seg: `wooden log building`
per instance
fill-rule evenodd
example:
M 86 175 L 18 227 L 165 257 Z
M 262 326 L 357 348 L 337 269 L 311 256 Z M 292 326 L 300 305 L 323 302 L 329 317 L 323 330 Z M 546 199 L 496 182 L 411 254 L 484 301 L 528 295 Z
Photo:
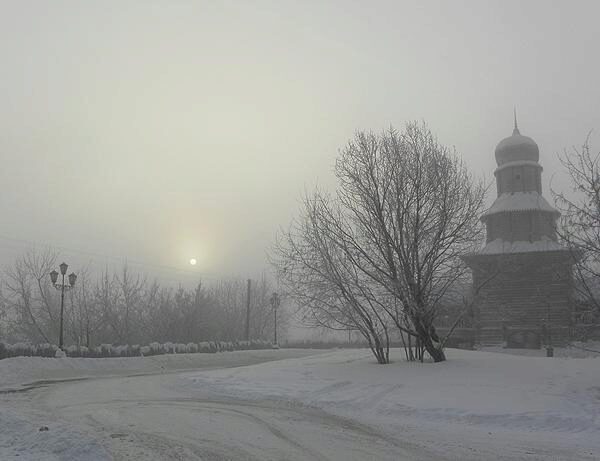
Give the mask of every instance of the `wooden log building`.
M 543 169 L 539 162 L 539 148 L 532 138 L 520 134 L 515 117 L 513 135 L 501 140 L 495 151 L 497 167 L 494 173 L 497 185 L 497 198 L 481 218 L 486 227 L 486 243 L 479 251 L 464 258 L 472 270 L 475 299 L 474 320 L 476 341 L 484 345 L 506 345 L 510 347 L 539 347 L 543 344 L 562 344 L 569 340 L 573 295 L 572 252 L 557 242 L 556 222 L 560 214 L 542 195 L 541 173 Z

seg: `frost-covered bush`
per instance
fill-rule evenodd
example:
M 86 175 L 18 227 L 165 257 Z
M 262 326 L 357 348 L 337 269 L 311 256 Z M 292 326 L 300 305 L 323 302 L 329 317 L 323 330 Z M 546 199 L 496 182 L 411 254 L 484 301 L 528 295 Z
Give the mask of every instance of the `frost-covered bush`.
M 117 345 L 119 346 L 114 346 L 111 351 L 111 356 L 124 357 L 128 357 L 129 355 L 129 346 L 125 345 Z
M 273 345 L 269 342 L 261 340 L 252 340 L 247 344 L 246 348 L 250 350 L 263 349 L 270 349 Z
M 162 353 L 162 345 L 157 342 L 153 342 L 149 344 L 149 348 L 150 348 L 149 354 L 145 354 L 148 355 L 158 355 Z
M 163 349 L 165 354 L 170 354 L 175 353 L 175 347 L 173 343 L 171 342 L 167 342 L 163 344 Z
M 8 346 L 9 356 L 14 357 L 22 356 L 26 356 L 30 357 L 35 355 L 35 348 L 32 344 L 26 343 L 17 343 Z
M 237 349 L 240 350 L 247 350 L 250 348 L 251 344 L 249 341 L 241 341 L 237 342 Z
M 66 354 L 70 357 L 90 357 L 92 356 L 90 350 L 85 346 L 80 346 L 75 348 L 75 352 L 72 356 L 68 349 Z
M 56 352 L 59 348 L 55 345 L 47 343 L 43 343 L 45 344 L 40 344 L 36 346 L 35 345 L 35 350 L 34 355 L 36 356 L 47 357 L 55 357 Z
M 134 345 L 130 346 L 129 351 L 129 356 L 140 356 L 141 354 L 141 346 L 136 344 L 137 345 Z
M 112 356 L 112 344 L 101 344 L 100 346 L 95 349 L 97 350 L 99 355 L 98 356 L 103 358 L 107 358 Z
M 198 343 L 191 342 L 187 344 L 167 342 L 163 344 L 157 342 L 153 342 L 146 346 L 134 345 L 130 346 L 122 345 L 102 344 L 92 349 L 82 346 L 70 345 L 65 348 L 65 352 L 68 357 L 84 357 L 97 358 L 120 357 L 147 356 L 167 354 L 202 353 L 213 353 L 229 351 L 243 350 L 269 349 L 273 346 L 270 342 L 261 340 L 252 340 L 250 341 L 205 341 Z M 42 344 L 34 345 L 27 343 L 16 343 L 11 345 L 0 343 L 0 359 L 11 357 L 28 356 L 55 357 L 58 347 L 52 344 Z
M 70 345 L 65 348 L 65 351 L 68 357 L 81 357 L 81 354 L 78 346 L 74 345 Z M 39 345 L 38 348 L 40 347 Z
M 94 355 L 86 346 L 82 346 L 70 345 L 65 348 L 65 351 L 68 357 L 93 357 Z M 52 345 L 47 345 L 52 348 L 56 348 L 56 346 Z

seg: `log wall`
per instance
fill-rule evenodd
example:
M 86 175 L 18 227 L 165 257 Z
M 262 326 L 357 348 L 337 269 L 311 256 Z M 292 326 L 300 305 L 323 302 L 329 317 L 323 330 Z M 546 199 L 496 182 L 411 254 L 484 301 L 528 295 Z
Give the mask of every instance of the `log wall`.
M 475 291 L 475 322 L 478 340 L 481 344 L 497 345 L 507 342 L 508 336 L 517 331 L 532 332 L 525 334 L 531 343 L 532 334 L 539 334 L 541 343 L 561 344 L 568 341 L 571 324 L 573 282 L 572 261 L 569 251 L 554 251 L 552 252 L 533 252 L 505 255 L 480 255 L 470 261 L 473 271 L 473 284 Z

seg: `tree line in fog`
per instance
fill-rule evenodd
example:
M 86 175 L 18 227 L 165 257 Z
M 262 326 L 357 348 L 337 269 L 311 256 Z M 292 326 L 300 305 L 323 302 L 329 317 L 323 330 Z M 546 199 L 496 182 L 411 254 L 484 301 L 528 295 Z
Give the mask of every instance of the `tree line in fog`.
M 193 289 L 164 287 L 124 265 L 115 273 L 104 272 L 98 276 L 92 276 L 90 270 L 79 270 L 74 288 L 65 293 L 64 308 L 64 341 L 66 345 L 78 345 L 90 347 L 105 343 L 126 345 L 145 344 L 156 341 L 182 343 L 208 341 L 234 341 L 246 339 L 247 280 L 234 279 L 219 280 L 208 284 L 200 283 Z M 60 292 L 51 284 L 49 274 L 60 263 L 56 251 L 30 251 L 1 273 L 0 286 L 0 340 L 8 342 L 57 343 L 60 325 Z M 275 287 L 265 276 L 251 284 L 249 339 L 272 340 L 274 320 L 270 299 Z M 285 322 L 284 312 L 278 312 L 278 322 L 280 331 Z

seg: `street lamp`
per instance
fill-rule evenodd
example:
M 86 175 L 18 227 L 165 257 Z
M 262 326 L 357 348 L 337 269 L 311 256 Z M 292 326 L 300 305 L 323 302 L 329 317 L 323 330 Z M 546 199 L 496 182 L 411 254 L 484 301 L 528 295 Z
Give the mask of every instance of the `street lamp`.
M 50 274 L 51 282 L 56 289 L 61 291 L 61 300 L 60 321 L 59 344 L 59 349 L 62 350 L 63 348 L 63 333 L 64 311 L 64 292 L 68 291 L 74 287 L 77 277 L 75 273 L 71 273 L 68 277 L 68 286 L 65 282 L 65 276 L 67 272 L 68 265 L 64 262 L 59 265 L 60 273 L 62 276 L 62 283 L 57 283 L 59 273 L 54 269 Z
M 277 310 L 281 302 L 279 295 L 275 292 L 274 292 L 271 297 L 270 299 L 271 305 L 273 309 L 274 315 L 274 345 L 277 345 Z

